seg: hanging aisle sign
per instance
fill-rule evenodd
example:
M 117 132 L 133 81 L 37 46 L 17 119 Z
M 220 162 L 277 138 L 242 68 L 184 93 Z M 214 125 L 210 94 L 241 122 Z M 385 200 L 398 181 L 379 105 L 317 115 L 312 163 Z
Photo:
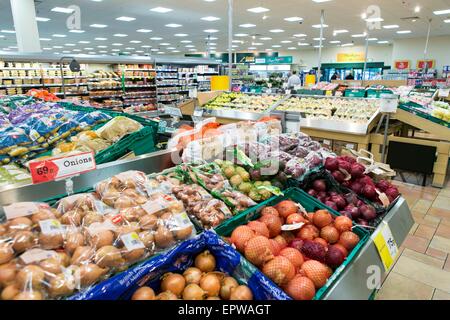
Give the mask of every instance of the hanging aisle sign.
M 365 60 L 365 54 L 362 52 L 355 52 L 351 53 L 338 53 L 337 56 L 337 62 L 364 62 Z
M 53 181 L 63 179 L 91 171 L 96 169 L 95 157 L 93 152 L 88 152 L 64 157 L 47 159 L 39 161 L 33 161 L 29 163 L 29 167 L 33 184 Z
M 394 64 L 394 68 L 398 70 L 406 70 L 411 68 L 411 64 L 409 60 L 396 60 Z
M 417 63 L 417 69 L 424 69 L 428 68 L 429 69 L 433 69 L 435 66 L 435 60 L 418 60 Z

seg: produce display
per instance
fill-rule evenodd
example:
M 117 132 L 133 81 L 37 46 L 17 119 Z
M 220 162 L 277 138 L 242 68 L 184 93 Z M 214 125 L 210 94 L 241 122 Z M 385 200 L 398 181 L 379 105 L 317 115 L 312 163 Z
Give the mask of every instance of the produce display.
M 302 206 L 289 199 L 280 202 L 273 206 L 265 207 L 261 212 L 260 218 L 238 227 L 232 232 L 230 241 L 251 263 L 261 269 L 263 273 L 295 300 L 312 300 L 320 289 L 325 286 L 328 280 L 336 269 L 341 265 L 352 250 L 356 247 L 360 240 L 359 236 L 352 231 L 353 224 L 351 219 L 343 216 L 335 217 L 326 210 L 320 210 L 308 213 Z
M 22 168 L 15 164 L 7 164 L 9 165 L 4 165 L 0 166 L 0 187 L 22 182 L 30 182 L 31 180 L 31 176 L 28 172 L 28 171 Z
M 4 163 L 8 163 L 12 161 L 26 160 L 31 159 L 44 152 L 45 152 L 58 142 L 66 139 L 76 134 L 81 131 L 86 131 L 99 124 L 111 120 L 110 116 L 101 112 L 93 112 L 89 113 L 76 111 L 70 111 L 62 107 L 56 103 L 35 103 L 21 106 L 13 110 L 7 115 L 0 115 L 0 122 L 2 125 L 0 131 L 0 161 Z
M 130 266 L 195 235 L 195 228 L 189 220 L 182 204 L 157 185 L 140 172 L 131 171 L 122 173 L 97 184 L 93 193 L 78 194 L 61 199 L 54 209 L 43 203 L 29 203 L 15 204 L 5 209 L 9 221 L 0 226 L 0 274 L 1 298 L 5 300 L 35 300 L 61 298 L 82 290 L 118 272 L 125 270 Z
M 436 118 L 440 119 L 446 122 L 450 123 L 450 107 L 449 103 L 443 102 L 435 101 L 431 104 L 432 112 L 431 110 L 431 115 Z
M 159 294 L 156 294 L 154 289 L 148 286 L 141 287 L 135 291 L 130 300 L 233 300 L 253 300 L 253 294 L 249 287 L 245 285 L 240 285 L 236 279 L 225 273 L 216 270 L 216 260 L 213 254 L 206 250 L 195 257 L 194 262 L 194 266 L 187 269 L 182 273 L 167 273 L 162 276 L 159 286 Z
M 294 96 L 281 103 L 276 110 L 283 111 L 300 112 L 304 114 L 306 118 L 317 119 L 344 120 L 359 123 L 367 123 L 378 111 L 380 106 L 378 100 L 356 99 L 349 99 L 335 98 L 331 99 L 325 98 L 299 97 Z
M 266 111 L 278 101 L 284 97 L 276 95 L 248 95 L 241 93 L 234 92 L 230 93 L 224 93 L 214 99 L 202 108 L 213 110 L 230 109 L 235 109 L 244 112 L 252 112 L 261 113 Z

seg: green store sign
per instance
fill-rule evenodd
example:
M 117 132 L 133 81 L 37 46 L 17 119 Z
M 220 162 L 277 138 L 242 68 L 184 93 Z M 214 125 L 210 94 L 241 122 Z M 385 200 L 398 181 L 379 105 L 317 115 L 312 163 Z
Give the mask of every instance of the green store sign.
M 258 64 L 292 64 L 293 62 L 293 57 L 291 56 L 281 56 L 279 57 L 269 57 L 255 58 L 255 63 Z

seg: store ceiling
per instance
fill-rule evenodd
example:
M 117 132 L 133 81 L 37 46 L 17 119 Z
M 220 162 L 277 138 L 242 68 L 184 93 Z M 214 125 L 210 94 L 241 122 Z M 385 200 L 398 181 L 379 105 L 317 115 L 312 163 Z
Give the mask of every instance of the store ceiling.
M 153 1 L 135 0 L 35 0 L 37 16 L 51 19 L 46 22 L 38 22 L 40 37 L 51 41 L 41 41 L 41 46 L 49 52 L 110 54 L 121 52 L 127 52 L 139 54 L 163 52 L 167 54 L 182 54 L 190 52 L 206 52 L 207 36 L 211 35 L 211 51 L 223 52 L 227 50 L 227 0 L 157 0 Z M 247 34 L 248 36 L 235 37 L 234 49 L 240 51 L 258 50 L 289 51 L 301 50 L 318 46 L 320 30 L 311 26 L 320 23 L 320 12 L 323 8 L 325 12 L 324 46 L 356 45 L 365 43 L 364 37 L 351 37 L 365 32 L 366 23 L 361 16 L 371 4 L 375 4 L 381 9 L 382 26 L 391 25 L 399 25 L 396 29 L 382 29 L 370 31 L 371 44 L 388 45 L 388 43 L 378 43 L 404 38 L 426 37 L 428 19 L 433 18 L 431 32 L 431 36 L 450 35 L 450 21 L 450 14 L 436 16 L 432 11 L 450 9 L 450 0 L 333 0 L 321 3 L 317 3 L 312 0 L 234 0 L 234 34 Z M 81 28 L 85 33 L 70 33 L 65 23 L 70 14 L 50 11 L 55 7 L 67 7 L 71 5 L 79 6 L 81 10 Z M 13 30 L 14 26 L 9 0 L 1 0 L 0 5 L 0 30 Z M 15 34 L 0 32 L 0 49 L 14 51 L 16 45 Z M 156 7 L 165 7 L 173 10 L 166 13 L 160 13 L 149 10 Z M 271 10 L 263 13 L 254 13 L 247 10 L 256 7 L 262 7 Z M 302 23 L 285 21 L 284 18 L 299 17 L 303 19 Z M 119 21 L 115 19 L 122 16 L 136 18 L 132 21 Z M 107 28 L 92 28 L 91 24 L 105 24 Z M 204 21 L 203 17 L 215 17 L 221 19 L 214 21 Z M 334 35 L 334 30 L 348 30 L 348 32 Z M 136 31 L 140 29 L 153 30 L 146 33 Z M 255 25 L 248 28 L 240 26 L 246 24 Z M 214 34 L 203 30 L 215 29 Z M 54 34 L 66 35 L 66 37 L 55 37 Z M 413 10 L 420 5 L 420 13 Z M 280 28 L 284 32 L 270 32 Z M 295 37 L 296 34 L 304 34 L 307 36 Z M 415 19 L 403 19 L 408 17 L 419 17 Z M 411 33 L 396 33 L 405 30 Z M 96 40 L 96 38 L 107 38 L 107 40 Z M 127 35 L 122 37 L 115 35 Z

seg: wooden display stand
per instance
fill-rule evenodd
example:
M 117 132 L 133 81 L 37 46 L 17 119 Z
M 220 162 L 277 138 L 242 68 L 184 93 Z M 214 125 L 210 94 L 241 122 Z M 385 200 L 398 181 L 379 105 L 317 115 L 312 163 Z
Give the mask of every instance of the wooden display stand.
M 188 100 L 179 104 L 178 106 L 184 116 L 191 116 L 193 115 L 196 103 L 197 102 L 193 99 L 189 100 Z

